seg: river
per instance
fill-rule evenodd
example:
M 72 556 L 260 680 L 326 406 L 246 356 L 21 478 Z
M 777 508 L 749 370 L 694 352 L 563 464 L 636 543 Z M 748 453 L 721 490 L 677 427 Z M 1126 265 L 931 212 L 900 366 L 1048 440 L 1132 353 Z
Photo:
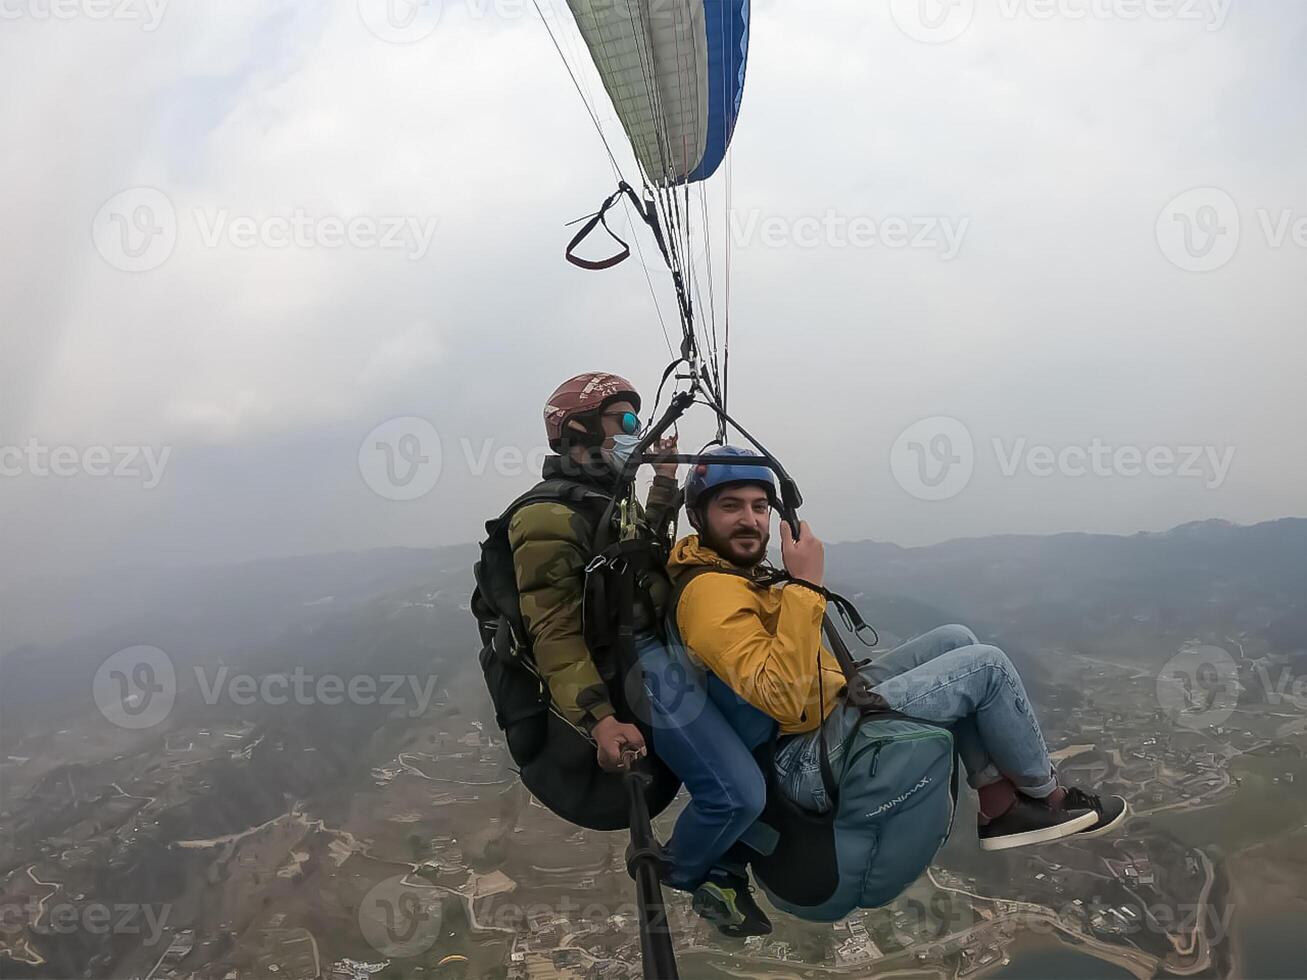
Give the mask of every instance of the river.
M 986 980 L 1135 980 L 1134 974 L 1119 966 L 1060 944 L 1047 945 L 1042 942 L 1035 944 L 1027 940 L 1018 942 L 1011 952 L 1012 961 L 994 972 L 985 974 Z
M 1240 955 L 1240 975 L 1246 980 L 1300 980 L 1307 975 L 1307 940 L 1302 923 L 1282 913 L 1276 915 L 1263 910 L 1245 910 L 1254 913 L 1241 916 L 1236 928 Z

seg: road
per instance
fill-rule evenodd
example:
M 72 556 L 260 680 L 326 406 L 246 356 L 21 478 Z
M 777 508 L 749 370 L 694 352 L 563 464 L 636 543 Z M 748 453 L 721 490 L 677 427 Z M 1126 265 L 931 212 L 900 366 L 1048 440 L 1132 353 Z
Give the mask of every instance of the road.
M 45 906 L 49 899 L 61 889 L 63 884 L 55 882 L 46 882 L 37 878 L 34 872 L 35 865 L 30 865 L 26 872 L 31 881 L 38 885 L 51 888 L 51 891 L 41 898 L 38 903 L 36 916 L 32 923 L 33 928 L 39 927 L 41 917 L 44 912 Z
M 167 954 L 169 946 L 165 946 L 165 947 L 159 958 L 149 972 L 145 976 L 144 980 L 152 980 Z
M 1198 902 L 1199 914 L 1186 948 L 1182 948 L 1178 941 L 1173 940 L 1178 953 L 1185 956 L 1192 955 L 1197 947 L 1198 954 L 1193 964 L 1186 966 L 1180 966 L 1172 963 L 1168 956 L 1166 964 L 1168 972 L 1180 975 L 1189 975 L 1205 971 L 1211 966 L 1211 949 L 1204 927 L 1204 917 L 1209 910 L 1208 902 L 1210 894 L 1215 882 L 1215 870 L 1206 853 L 1198 848 L 1199 855 L 1205 872 L 1205 880 Z
M 396 761 L 407 772 L 429 781 L 443 782 L 469 786 L 492 786 L 505 785 L 511 783 L 513 779 L 507 779 L 488 781 L 472 781 L 430 776 L 406 761 L 406 753 L 400 753 Z
M 193 839 L 174 841 L 172 846 L 176 846 L 190 849 L 199 849 L 231 843 L 257 833 L 284 820 L 291 819 L 298 819 L 307 824 L 303 814 L 294 809 L 284 814 L 279 815 L 257 826 L 249 828 L 243 831 L 207 839 Z
M 33 966 L 42 966 L 47 962 L 36 950 L 25 935 L 15 940 L 13 946 L 0 941 L 0 956 L 5 956 L 17 963 Z M 48 900 L 63 887 L 61 883 L 43 881 L 34 874 L 35 865 L 30 865 L 26 872 L 31 882 L 44 887 L 48 887 L 52 890 L 39 899 L 35 916 L 27 928 L 37 928 Z M 4 925 L 8 926 L 7 916 L 0 917 Z
M 930 868 L 927 873 L 933 885 L 942 890 L 993 903 L 1004 908 L 998 916 L 982 925 L 974 926 L 957 937 L 963 938 L 980 929 L 1008 921 L 1029 925 L 1027 920 L 1032 918 L 1073 938 L 1077 948 L 1129 970 L 1142 980 L 1153 977 L 1161 960 L 1140 950 L 1127 949 L 1102 942 L 1092 935 L 1067 925 L 1048 907 L 1010 899 L 983 895 L 941 884 L 935 876 L 934 869 Z M 951 935 L 935 942 L 952 941 L 955 937 Z

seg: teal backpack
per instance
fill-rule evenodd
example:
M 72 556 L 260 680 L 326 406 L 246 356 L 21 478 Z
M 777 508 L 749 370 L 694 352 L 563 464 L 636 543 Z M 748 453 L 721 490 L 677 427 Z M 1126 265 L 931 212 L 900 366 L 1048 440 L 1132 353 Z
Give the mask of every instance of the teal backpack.
M 750 861 L 756 880 L 777 908 L 809 921 L 833 922 L 860 908 L 874 908 L 888 904 L 924 873 L 950 834 L 956 795 L 954 741 L 948 729 L 884 712 L 863 717 L 851 733 L 836 773 L 826 768 L 827 791 L 834 804 L 826 814 L 815 814 L 792 803 L 777 787 L 769 747 L 759 760 L 768 779 L 768 804 L 757 824 L 747 834 L 744 842 L 757 853 Z

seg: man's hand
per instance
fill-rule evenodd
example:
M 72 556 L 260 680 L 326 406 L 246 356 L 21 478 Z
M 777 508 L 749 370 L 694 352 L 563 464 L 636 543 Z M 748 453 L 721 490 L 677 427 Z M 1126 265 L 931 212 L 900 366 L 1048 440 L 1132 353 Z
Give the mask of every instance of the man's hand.
M 656 455 L 675 455 L 678 444 L 677 436 L 673 436 L 658 440 L 650 447 L 650 452 Z M 653 467 L 656 475 L 676 479 L 678 475 L 678 463 L 656 463 Z
M 824 545 L 812 532 L 807 522 L 800 522 L 799 540 L 795 541 L 790 525 L 784 520 L 780 521 L 783 565 L 792 577 L 822 586 L 824 578 Z
M 635 761 L 645 756 L 646 749 L 643 735 L 636 726 L 619 722 L 615 716 L 608 716 L 597 723 L 591 732 L 597 744 L 598 763 L 603 770 L 610 772 L 617 772 L 625 770 Z

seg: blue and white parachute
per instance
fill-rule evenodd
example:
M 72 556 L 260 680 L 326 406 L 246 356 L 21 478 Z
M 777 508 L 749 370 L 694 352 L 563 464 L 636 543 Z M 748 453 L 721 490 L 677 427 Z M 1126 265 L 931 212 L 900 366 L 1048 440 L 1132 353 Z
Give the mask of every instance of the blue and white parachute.
M 708 179 L 722 163 L 733 135 L 743 96 L 749 37 L 750 0 L 566 0 L 648 182 L 663 187 Z
M 646 225 L 671 275 L 682 333 L 679 362 L 688 364 L 724 418 L 729 354 L 730 240 L 723 243 L 714 259 L 713 229 L 725 230 L 730 218 L 731 180 L 708 182 L 727 159 L 743 99 L 751 26 L 751 0 L 565 0 L 575 26 L 540 13 L 604 144 L 618 179 L 618 189 L 588 218 L 566 249 L 567 261 L 587 270 L 610 269 L 638 250 L 647 273 L 651 272 Z M 611 103 L 640 172 L 640 179 L 628 179 L 629 161 L 606 130 L 612 117 L 598 104 L 596 77 Z M 595 252 L 590 236 L 600 227 L 610 234 L 622 250 L 606 258 L 585 258 L 581 251 Z M 631 219 L 629 230 L 608 224 L 623 214 Z M 660 322 L 663 313 L 650 279 Z

